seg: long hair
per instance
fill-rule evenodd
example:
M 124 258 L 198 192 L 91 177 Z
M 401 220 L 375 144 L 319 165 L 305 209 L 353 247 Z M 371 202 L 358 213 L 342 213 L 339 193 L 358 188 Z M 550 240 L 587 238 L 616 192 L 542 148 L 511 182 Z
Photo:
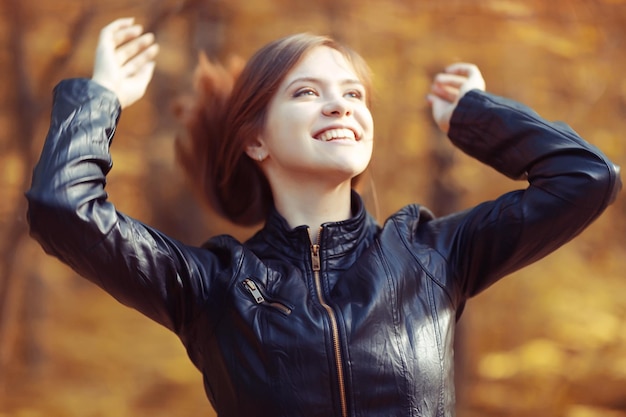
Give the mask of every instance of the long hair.
M 237 225 L 248 226 L 263 222 L 273 204 L 272 193 L 268 181 L 258 166 L 245 152 L 246 146 L 258 137 L 264 128 L 269 103 L 285 77 L 306 53 L 319 46 L 326 46 L 337 50 L 346 58 L 365 87 L 367 100 L 371 97 L 371 79 L 369 70 L 364 60 L 352 50 L 327 37 L 308 34 L 296 34 L 273 41 L 256 52 L 241 71 L 241 65 L 222 66 L 201 56 L 195 75 L 196 93 L 194 99 L 179 108 L 178 115 L 186 129 L 186 134 L 178 136 L 176 142 L 177 159 L 201 197 L 219 214 Z

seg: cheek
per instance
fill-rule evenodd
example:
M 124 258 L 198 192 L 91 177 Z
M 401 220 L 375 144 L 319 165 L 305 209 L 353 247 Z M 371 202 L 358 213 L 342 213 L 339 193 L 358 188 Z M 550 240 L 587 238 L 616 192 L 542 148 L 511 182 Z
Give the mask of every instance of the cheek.
M 265 124 L 262 130 L 264 139 L 270 146 L 274 143 L 280 140 L 284 130 L 286 129 L 285 124 L 286 123 L 284 119 L 278 112 L 274 111 L 274 112 L 269 113 L 265 121 Z
M 372 135 L 373 134 L 374 124 L 373 118 L 371 113 L 368 108 L 363 108 L 358 114 L 359 120 L 363 128 Z
M 302 112 L 294 111 L 293 106 L 284 106 L 276 105 L 271 110 L 266 120 L 265 131 L 268 136 L 274 136 L 274 140 L 280 140 L 285 136 L 291 135 L 298 127 L 302 127 Z

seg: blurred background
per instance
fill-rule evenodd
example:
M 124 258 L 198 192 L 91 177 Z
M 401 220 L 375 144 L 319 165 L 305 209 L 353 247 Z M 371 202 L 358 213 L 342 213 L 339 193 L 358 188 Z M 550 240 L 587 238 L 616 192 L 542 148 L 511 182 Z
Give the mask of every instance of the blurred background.
M 380 220 L 409 202 L 421 202 L 442 215 L 526 185 L 511 181 L 455 150 L 432 124 L 425 98 L 432 75 L 452 61 L 474 61 L 482 69 L 490 91 L 528 104 L 548 119 L 564 120 L 621 166 L 626 164 L 626 0 L 315 0 L 88 0 L 0 0 L 0 395 L 0 417 L 211 416 L 213 412 L 203 392 L 201 378 L 174 335 L 114 300 L 46 254 L 27 235 L 24 194 L 48 127 L 52 87 L 63 77 L 90 77 L 98 30 L 115 17 L 134 16 L 157 35 L 161 48 L 156 74 L 147 98 L 124 111 L 112 150 L 115 163 L 107 188 L 116 207 L 185 242 L 198 245 L 212 234 L 228 232 L 245 239 L 252 231 L 231 226 L 214 217 L 195 201 L 173 158 L 173 139 L 179 129 L 171 112 L 176 100 L 192 91 L 192 74 L 200 50 L 220 61 L 235 54 L 245 58 L 266 42 L 290 33 L 305 31 L 332 35 L 360 52 L 372 66 L 375 79 L 376 146 L 371 183 L 363 193 Z M 458 417 L 625 417 L 626 411 L 626 207 L 623 194 L 607 213 L 574 241 L 542 261 L 511 276 L 471 301 L 461 319 L 458 341 Z

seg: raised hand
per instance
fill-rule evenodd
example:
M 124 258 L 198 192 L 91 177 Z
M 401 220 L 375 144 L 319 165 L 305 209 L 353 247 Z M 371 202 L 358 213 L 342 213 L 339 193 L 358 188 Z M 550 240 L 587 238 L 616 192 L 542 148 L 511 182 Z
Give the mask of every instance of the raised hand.
M 134 18 L 122 18 L 114 21 L 106 26 L 101 30 L 96 53 L 92 80 L 113 91 L 117 96 L 123 109 L 128 107 L 143 96 L 154 72 L 156 58 L 159 48 L 152 33 L 144 33 L 142 27 L 134 22 Z
M 485 82 L 480 71 L 476 65 L 467 63 L 456 63 L 449 66 L 442 72 L 435 76 L 430 92 L 428 96 L 428 100 L 431 105 L 433 117 L 437 124 L 444 133 L 448 133 L 451 116 L 457 104 L 464 94 L 473 89 L 485 90 Z

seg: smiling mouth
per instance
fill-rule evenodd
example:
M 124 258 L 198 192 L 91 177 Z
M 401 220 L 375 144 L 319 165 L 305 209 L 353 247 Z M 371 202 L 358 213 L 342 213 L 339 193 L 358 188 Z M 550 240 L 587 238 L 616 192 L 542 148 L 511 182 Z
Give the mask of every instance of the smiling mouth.
M 338 128 L 326 130 L 315 136 L 315 139 L 325 142 L 341 139 L 353 140 L 356 141 L 357 139 L 355 132 L 350 129 L 344 128 Z

